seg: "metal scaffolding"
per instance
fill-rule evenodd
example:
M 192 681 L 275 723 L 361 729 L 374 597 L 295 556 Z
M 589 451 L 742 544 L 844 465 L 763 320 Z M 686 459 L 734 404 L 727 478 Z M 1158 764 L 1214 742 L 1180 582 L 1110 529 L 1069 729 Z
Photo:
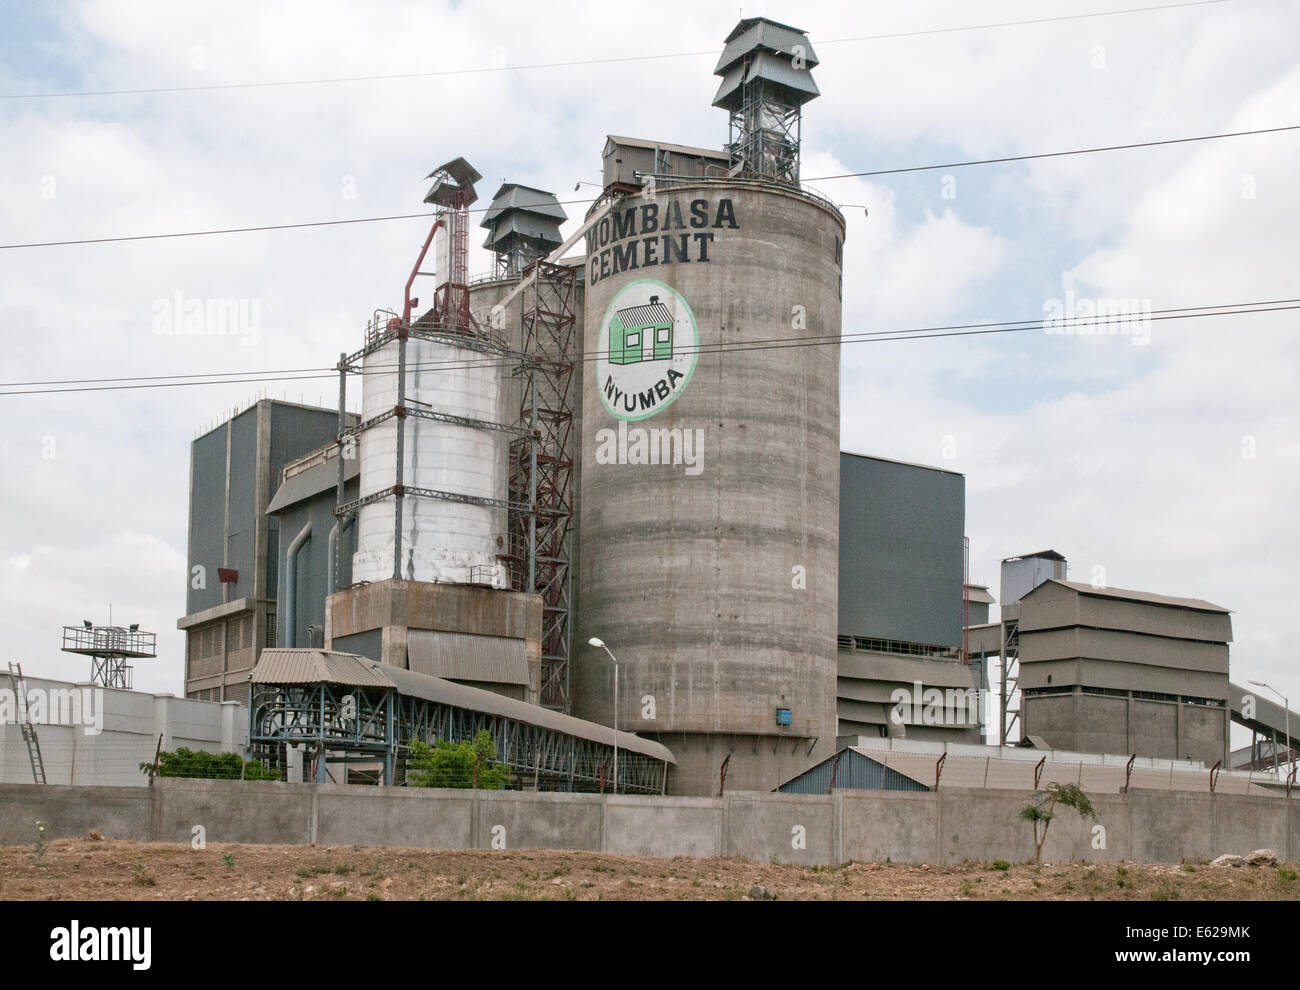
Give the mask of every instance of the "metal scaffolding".
M 1013 707 L 1019 678 L 1019 618 L 1009 620 L 1004 619 L 1002 623 L 1001 675 L 999 688 L 1000 744 L 1008 746 L 1008 737 L 1019 721 L 1020 711 L 1019 707 Z
M 524 357 L 517 372 L 523 383 L 517 438 L 511 443 L 511 502 L 534 507 L 532 513 L 513 513 L 510 542 L 516 589 L 541 595 L 543 608 L 542 662 L 540 702 L 544 707 L 568 713 L 570 709 L 569 661 L 571 649 L 571 524 L 573 513 L 574 430 L 573 426 L 574 349 L 576 272 L 570 267 L 537 260 L 524 274 L 536 274 L 526 291 L 522 320 L 522 346 Z
M 464 417 L 410 404 L 405 394 L 406 344 L 412 338 L 444 343 L 500 359 L 504 364 L 516 361 L 521 356 L 509 349 L 499 336 L 485 329 L 470 317 L 467 324 L 453 326 L 433 311 L 415 320 L 404 319 L 389 310 L 378 310 L 367 327 L 365 345 L 353 354 L 341 354 L 336 369 L 339 373 L 339 453 L 335 516 L 343 520 L 355 514 L 360 507 L 389 497 L 396 500 L 394 532 L 394 579 L 402 579 L 402 500 L 408 496 L 506 509 L 512 518 L 531 516 L 531 506 L 526 502 L 491 498 L 408 485 L 404 476 L 405 422 L 409 417 L 519 436 L 525 431 L 520 427 Z M 355 456 L 362 433 L 393 418 L 398 420 L 396 470 L 393 485 L 351 500 L 344 500 L 345 460 Z M 350 427 L 346 427 L 346 375 L 364 373 L 364 358 L 396 340 L 398 346 L 398 403 Z M 336 556 L 334 588 L 340 587 L 337 574 L 338 560 Z

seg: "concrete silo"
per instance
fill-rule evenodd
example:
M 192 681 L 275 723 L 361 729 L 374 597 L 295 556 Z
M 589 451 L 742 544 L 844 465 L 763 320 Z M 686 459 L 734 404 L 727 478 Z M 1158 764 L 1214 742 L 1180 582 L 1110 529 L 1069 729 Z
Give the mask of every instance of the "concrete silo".
M 581 489 L 578 620 L 573 712 L 611 725 L 614 720 L 613 666 L 605 652 L 584 644 L 600 637 L 618 658 L 618 728 L 653 736 L 670 747 L 679 762 L 669 790 L 690 794 L 718 793 L 725 767 L 727 789 L 770 789 L 832 752 L 835 740 L 839 463 L 839 349 L 843 218 L 831 203 L 798 187 L 797 122 L 780 133 L 797 136 L 790 153 L 773 154 L 774 133 L 762 145 L 743 132 L 728 146 L 734 163 L 728 178 L 638 173 L 640 191 L 611 186 L 609 214 L 587 236 Z M 718 105 L 734 102 L 761 123 L 773 116 L 753 113 L 753 99 L 782 99 L 795 107 L 816 93 L 806 66 L 817 64 L 801 31 L 753 18 L 734 31 L 718 72 L 725 77 Z M 803 68 L 791 65 L 790 40 L 806 46 Z

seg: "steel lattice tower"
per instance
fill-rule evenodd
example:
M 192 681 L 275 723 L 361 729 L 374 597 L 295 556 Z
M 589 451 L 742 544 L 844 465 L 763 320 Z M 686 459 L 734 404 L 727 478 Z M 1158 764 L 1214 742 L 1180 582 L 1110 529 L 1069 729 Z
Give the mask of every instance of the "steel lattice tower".
M 523 385 L 518 426 L 528 433 L 511 443 L 511 502 L 534 504 L 533 515 L 512 514 L 511 546 L 516 589 L 541 595 L 543 607 L 543 625 L 540 702 L 545 707 L 566 712 L 570 710 L 569 663 L 571 640 L 571 521 L 573 517 L 573 473 L 574 455 L 573 402 L 575 306 L 575 270 L 539 260 L 524 274 L 537 273 L 526 293 L 522 317 L 522 342 L 525 359 L 519 370 Z

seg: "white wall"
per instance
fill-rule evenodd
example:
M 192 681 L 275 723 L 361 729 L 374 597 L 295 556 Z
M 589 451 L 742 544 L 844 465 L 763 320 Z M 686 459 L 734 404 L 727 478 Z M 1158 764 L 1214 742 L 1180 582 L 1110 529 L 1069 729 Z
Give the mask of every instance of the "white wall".
M 161 734 L 163 751 L 184 747 L 196 750 L 245 753 L 248 733 L 247 708 L 234 702 L 208 702 L 69 682 L 27 677 L 25 683 L 48 783 L 88 785 L 146 785 L 148 779 L 139 771 L 139 763 L 153 760 Z M 14 686 L 7 674 L 0 673 L 0 783 L 33 783 L 32 769 L 13 705 Z

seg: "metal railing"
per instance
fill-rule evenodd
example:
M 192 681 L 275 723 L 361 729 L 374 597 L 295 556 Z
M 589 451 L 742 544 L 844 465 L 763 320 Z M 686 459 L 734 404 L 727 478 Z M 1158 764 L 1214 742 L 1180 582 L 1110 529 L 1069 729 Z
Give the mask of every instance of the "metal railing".
M 771 179 L 742 176 L 714 177 L 708 176 L 685 176 L 668 173 L 639 173 L 644 177 L 653 178 L 657 189 L 670 189 L 676 186 L 738 186 L 772 192 L 781 192 L 816 203 L 830 210 L 843 221 L 842 211 L 830 198 L 801 184 L 795 185 Z M 611 198 L 603 194 L 593 202 L 586 215 L 588 219 Z M 638 197 L 637 193 L 624 194 L 633 198 Z M 624 198 L 616 195 L 613 199 Z
M 98 626 L 87 628 L 83 626 L 64 626 L 62 650 L 90 655 L 116 655 L 150 657 L 156 656 L 156 634 L 122 627 L 110 626 Z

